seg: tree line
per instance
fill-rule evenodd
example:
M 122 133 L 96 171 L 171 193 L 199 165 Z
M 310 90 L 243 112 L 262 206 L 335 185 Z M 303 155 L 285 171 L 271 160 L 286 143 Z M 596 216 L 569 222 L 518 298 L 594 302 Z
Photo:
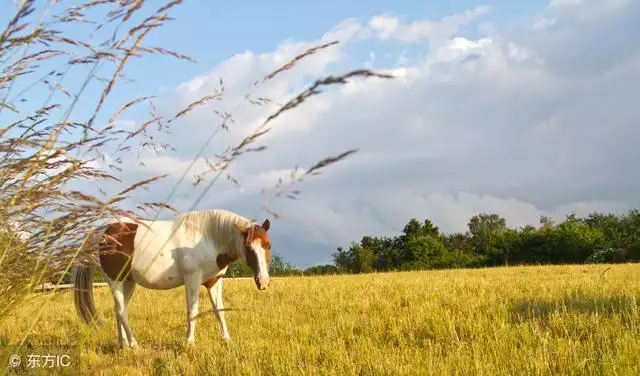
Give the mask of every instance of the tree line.
M 459 268 L 474 268 L 498 266 L 523 265 L 640 262 L 640 210 L 634 209 L 622 215 L 594 212 L 583 218 L 571 213 L 563 221 L 555 222 L 547 217 L 541 217 L 539 225 L 516 228 L 508 228 L 505 219 L 494 213 L 480 213 L 469 219 L 466 232 L 444 234 L 429 218 L 421 221 L 414 218 L 408 221 L 399 235 L 390 237 L 363 236 L 359 242 L 352 242 L 348 249 L 339 247 L 333 255 L 333 264 L 313 266 L 303 270 L 286 263 L 280 255 L 271 259 L 271 275 L 309 275 Z M 251 274 L 244 264 L 235 263 L 230 271 L 238 276 Z
M 421 222 L 412 218 L 406 225 L 400 235 L 391 238 L 364 236 L 359 243 L 354 243 L 346 250 L 340 248 L 333 254 L 334 266 L 341 271 L 355 273 L 379 271 L 485 267 L 504 265 L 604 263 L 634 262 L 640 260 L 640 210 L 631 210 L 624 215 L 594 212 L 583 218 L 571 214 L 557 224 L 547 217 L 541 217 L 539 227 L 527 226 L 520 228 L 508 228 L 505 219 L 495 214 L 481 213 L 472 217 L 467 224 L 467 231 L 463 233 L 443 234 L 428 218 Z

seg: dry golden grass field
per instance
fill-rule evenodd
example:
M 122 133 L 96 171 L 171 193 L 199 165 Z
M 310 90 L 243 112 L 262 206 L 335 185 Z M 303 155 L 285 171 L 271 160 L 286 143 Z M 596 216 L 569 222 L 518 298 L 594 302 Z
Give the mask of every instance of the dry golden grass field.
M 95 288 L 97 309 L 105 316 L 108 326 L 95 330 L 89 329 L 77 318 L 70 292 L 59 293 L 47 305 L 48 294 L 33 295 L 23 308 L 0 326 L 0 337 L 14 343 L 32 323 L 36 311 L 42 310 L 42 316 L 28 339 L 31 343 L 78 343 L 82 374 L 93 375 L 443 375 L 635 375 L 640 367 L 640 264 L 623 265 L 519 267 L 476 270 L 433 271 L 345 276 L 274 278 L 268 291 L 258 291 L 251 280 L 225 280 L 224 293 L 228 323 L 232 339 L 228 344 L 220 344 L 218 327 L 204 289 L 201 293 L 201 312 L 196 329 L 196 349 L 185 346 L 185 301 L 183 288 L 163 292 L 137 289 L 130 305 L 130 324 L 141 347 L 136 351 L 118 349 L 111 299 L 107 288 Z

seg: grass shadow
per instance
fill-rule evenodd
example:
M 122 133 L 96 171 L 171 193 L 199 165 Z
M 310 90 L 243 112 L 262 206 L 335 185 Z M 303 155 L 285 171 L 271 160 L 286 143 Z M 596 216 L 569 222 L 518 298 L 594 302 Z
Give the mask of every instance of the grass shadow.
M 91 372 L 94 373 L 108 369 L 113 366 L 138 368 L 143 361 L 151 359 L 161 359 L 163 355 L 178 352 L 180 347 L 176 346 L 168 346 L 164 345 L 159 347 L 148 346 L 144 349 L 133 350 L 129 349 L 122 349 L 117 345 L 112 346 L 111 344 L 102 346 L 105 352 L 98 352 L 101 353 L 110 355 L 109 359 L 104 361 L 99 362 L 91 366 Z
M 566 315 L 584 315 L 617 316 L 626 324 L 638 313 L 638 306 L 636 297 L 627 295 L 611 296 L 591 296 L 583 294 L 568 294 L 563 297 L 558 299 L 533 298 L 513 299 L 509 305 L 509 315 L 511 323 L 522 323 L 530 321 L 539 321 L 548 322 L 553 316 Z
M 206 310 L 201 310 L 195 318 L 196 322 L 203 320 L 214 319 L 217 326 L 218 322 L 215 316 L 213 309 L 208 309 Z M 184 331 L 187 325 L 186 319 L 183 324 L 172 326 L 167 328 L 168 331 L 180 331 L 180 330 Z M 248 311 L 247 309 L 237 308 L 226 308 L 219 310 L 225 312 L 235 312 Z
M 96 354 L 103 355 L 107 355 L 106 360 L 102 360 L 90 367 L 91 372 L 95 373 L 103 371 L 115 366 L 134 369 L 139 367 L 143 362 L 151 360 L 155 362 L 160 361 L 161 363 L 163 358 L 184 352 L 184 346 L 175 343 L 149 344 L 144 344 L 143 347 L 136 349 L 123 349 L 116 343 L 106 343 L 96 346 L 94 350 Z
M 142 344 L 138 349 L 123 349 L 116 343 L 101 344 L 95 348 L 95 352 L 102 355 L 109 355 L 108 359 L 104 360 L 92 365 L 90 368 L 93 373 L 106 370 L 114 366 L 136 369 L 145 361 L 152 361 L 154 369 L 165 368 L 167 359 L 171 359 L 181 354 L 186 354 L 191 357 L 195 357 L 201 352 L 201 348 L 188 346 L 184 341 L 180 342 L 146 343 Z M 226 343 L 220 343 L 221 348 L 225 347 Z

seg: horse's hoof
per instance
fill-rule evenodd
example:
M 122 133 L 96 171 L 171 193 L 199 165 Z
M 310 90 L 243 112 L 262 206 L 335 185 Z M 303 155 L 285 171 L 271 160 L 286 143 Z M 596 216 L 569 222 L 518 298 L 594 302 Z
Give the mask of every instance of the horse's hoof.
M 139 345 L 135 342 L 131 344 L 121 344 L 120 346 L 121 350 L 125 351 L 130 350 L 134 351 L 139 349 Z
M 224 337 L 221 339 L 221 343 L 226 344 L 228 344 L 231 340 L 231 338 L 229 337 Z

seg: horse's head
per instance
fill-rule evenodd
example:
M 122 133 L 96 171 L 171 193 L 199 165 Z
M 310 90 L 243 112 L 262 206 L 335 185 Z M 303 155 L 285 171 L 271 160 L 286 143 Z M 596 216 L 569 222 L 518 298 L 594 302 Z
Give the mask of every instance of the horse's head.
M 248 227 L 236 223 L 235 227 L 244 236 L 244 248 L 243 257 L 253 273 L 255 283 L 259 290 L 266 290 L 270 282 L 269 272 L 270 252 L 271 244 L 268 232 L 271 224 L 267 218 L 262 225 L 254 224 Z

